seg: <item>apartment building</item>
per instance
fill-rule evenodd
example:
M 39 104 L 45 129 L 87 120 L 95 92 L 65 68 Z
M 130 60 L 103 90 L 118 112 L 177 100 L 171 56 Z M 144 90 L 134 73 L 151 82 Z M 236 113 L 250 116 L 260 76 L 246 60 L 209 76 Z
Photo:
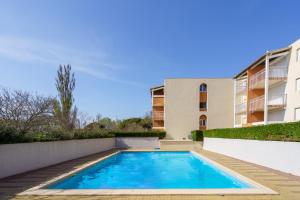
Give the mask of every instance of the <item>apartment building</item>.
M 191 130 L 203 130 L 217 128 L 238 127 L 265 124 L 296 121 L 300 120 L 300 39 L 288 46 L 288 47 L 267 52 L 238 74 L 234 78 L 222 79 L 213 78 L 209 79 L 166 79 L 163 86 L 151 88 L 152 102 L 152 111 L 153 129 L 160 130 L 166 130 L 168 139 L 189 139 Z
M 216 78 L 210 79 L 183 79 L 167 79 L 164 81 L 164 85 L 152 88 L 151 87 L 152 103 L 152 111 L 153 129 L 160 130 L 166 130 L 168 139 L 176 139 L 180 140 L 185 139 L 190 139 L 190 131 L 199 129 L 202 130 L 227 127 L 233 127 L 233 78 L 228 78 L 220 79 Z
M 253 125 L 266 124 L 282 122 L 288 122 L 300 120 L 300 39 L 289 46 L 285 48 L 269 51 L 264 54 L 234 78 L 234 127 L 248 126 Z

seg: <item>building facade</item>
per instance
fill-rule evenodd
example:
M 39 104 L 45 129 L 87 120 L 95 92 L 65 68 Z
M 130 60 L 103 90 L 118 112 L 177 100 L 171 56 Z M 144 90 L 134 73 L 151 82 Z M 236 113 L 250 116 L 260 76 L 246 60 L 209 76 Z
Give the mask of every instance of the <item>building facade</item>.
M 234 126 L 236 127 L 285 122 L 290 122 L 300 120 L 300 39 L 286 48 L 271 51 L 267 52 L 243 71 L 235 77 L 234 84 L 234 110 Z
M 267 52 L 244 70 L 233 78 L 221 79 L 215 78 L 207 79 L 203 78 L 195 79 L 166 79 L 163 86 L 151 88 L 152 102 L 152 111 L 153 129 L 167 131 L 167 139 L 190 139 L 190 132 L 197 129 L 202 130 L 218 128 L 239 127 L 265 124 L 297 121 L 300 120 L 300 39 L 287 47 Z
M 233 79 L 229 78 L 227 79 L 166 79 L 163 86 L 156 87 L 151 89 L 152 99 L 152 109 L 153 129 L 166 130 L 168 139 L 175 139 L 179 140 L 186 139 L 190 139 L 190 131 L 199 129 L 203 130 L 208 129 L 229 127 L 233 127 Z

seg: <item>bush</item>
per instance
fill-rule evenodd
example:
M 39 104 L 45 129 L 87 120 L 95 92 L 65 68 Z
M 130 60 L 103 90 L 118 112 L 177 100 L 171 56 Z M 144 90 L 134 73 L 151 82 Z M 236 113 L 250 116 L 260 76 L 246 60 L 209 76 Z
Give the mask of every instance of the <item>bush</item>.
M 191 131 L 191 136 L 193 141 L 203 141 L 203 131 L 199 130 L 193 130 L 195 131 Z
M 204 131 L 204 137 L 226 138 L 235 139 L 243 139 L 262 140 L 285 141 L 291 141 L 300 142 L 300 122 L 293 122 L 289 123 L 285 123 L 265 125 L 256 126 L 239 128 L 214 129 Z
M 86 130 L 84 129 L 77 129 L 79 130 L 75 130 L 74 133 L 73 139 L 84 139 L 101 138 L 105 138 L 114 137 L 114 134 L 110 133 L 109 132 L 97 129 Z
M 166 132 L 164 131 L 148 131 L 146 132 L 113 132 L 111 133 L 115 135 L 115 137 L 159 137 L 159 139 L 163 139 L 166 135 Z
M 0 123 L 0 144 L 22 143 L 35 142 L 43 142 L 63 140 L 80 139 L 104 138 L 117 137 L 159 137 L 160 139 L 165 138 L 166 132 L 160 131 L 136 132 L 108 132 L 107 130 L 97 129 L 76 129 L 72 131 L 64 131 L 59 129 L 55 130 L 52 130 L 48 132 L 33 132 L 23 133 L 17 130 L 16 128 L 10 127 Z
M 47 132 L 34 132 L 22 133 L 15 128 L 14 128 L 0 124 L 0 144 L 22 143 L 35 142 L 43 142 L 54 141 L 63 140 L 80 139 L 84 139 L 101 138 L 114 137 L 114 135 L 105 131 L 98 130 L 94 130 L 76 129 L 73 131 L 54 130 Z

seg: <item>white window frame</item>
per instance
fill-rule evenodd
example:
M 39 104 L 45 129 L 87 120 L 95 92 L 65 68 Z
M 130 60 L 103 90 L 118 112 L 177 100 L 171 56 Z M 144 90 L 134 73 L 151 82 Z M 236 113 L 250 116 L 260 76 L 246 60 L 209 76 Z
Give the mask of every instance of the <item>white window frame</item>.
M 300 113 L 300 107 L 298 107 L 294 109 L 294 120 L 296 121 L 300 121 L 300 116 L 298 120 L 296 117 L 297 117 L 297 111 L 298 109 Z

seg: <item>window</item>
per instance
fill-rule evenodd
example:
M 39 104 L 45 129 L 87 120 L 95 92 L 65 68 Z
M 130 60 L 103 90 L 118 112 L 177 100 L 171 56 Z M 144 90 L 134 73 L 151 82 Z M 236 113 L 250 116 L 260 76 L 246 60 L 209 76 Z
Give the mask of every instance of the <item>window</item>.
M 207 123 L 207 119 L 206 115 L 201 115 L 199 119 L 199 129 L 202 130 L 206 130 Z
M 295 111 L 295 120 L 298 121 L 300 120 L 300 108 L 296 108 Z
M 299 78 L 297 79 L 296 80 L 296 91 L 300 91 L 300 78 Z
M 200 92 L 207 92 L 207 85 L 204 83 L 200 85 Z
M 207 110 L 207 102 L 200 102 L 200 110 L 202 111 Z
M 300 48 L 298 48 L 297 51 L 296 59 L 298 63 L 300 60 Z

